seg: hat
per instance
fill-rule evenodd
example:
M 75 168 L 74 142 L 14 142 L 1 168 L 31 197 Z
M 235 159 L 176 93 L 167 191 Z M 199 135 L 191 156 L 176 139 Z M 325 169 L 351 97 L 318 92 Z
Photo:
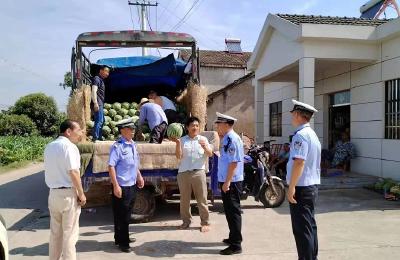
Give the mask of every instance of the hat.
M 302 102 L 300 102 L 296 100 L 292 100 L 292 102 L 294 106 L 292 110 L 289 112 L 299 111 L 303 111 L 308 112 L 312 114 L 316 112 L 318 112 L 319 111 L 312 106 Z
M 145 98 L 142 98 L 139 104 L 139 106 L 141 106 L 146 103 L 150 101 L 149 99 L 144 97 Z
M 217 119 L 213 122 L 216 123 L 230 123 L 232 124 L 237 121 L 237 119 L 233 117 L 217 112 L 216 111 L 216 115 Z
M 127 118 L 129 119 L 124 119 L 116 123 L 116 126 L 120 129 L 124 128 L 128 128 L 135 129 L 136 128 L 135 123 L 133 120 L 133 118 Z

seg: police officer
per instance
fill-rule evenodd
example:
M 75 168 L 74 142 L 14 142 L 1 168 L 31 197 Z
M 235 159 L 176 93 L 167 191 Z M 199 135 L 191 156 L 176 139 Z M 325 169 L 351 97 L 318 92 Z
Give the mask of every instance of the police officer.
M 113 188 L 112 199 L 114 219 L 114 233 L 115 244 L 119 246 L 120 250 L 127 253 L 132 252 L 129 243 L 135 241 L 135 239 L 129 239 L 129 223 L 135 198 L 136 188 L 143 188 L 144 182 L 139 169 L 139 156 L 135 143 L 132 139 L 135 126 L 132 119 L 126 119 L 117 123 L 121 136 L 111 147 L 109 162 L 109 173 Z
M 294 106 L 291 112 L 292 114 L 292 124 L 296 129 L 291 143 L 289 160 L 287 166 L 287 182 L 289 186 L 287 196 L 290 205 L 290 209 L 293 233 L 295 238 L 298 255 L 298 259 L 303 260 L 312 260 L 317 259 L 318 251 L 317 226 L 314 215 L 318 189 L 317 185 L 320 184 L 321 145 L 315 132 L 310 126 L 309 122 L 315 112 L 319 112 L 315 108 L 307 104 L 292 99 Z
M 220 185 L 225 214 L 229 228 L 229 237 L 223 240 L 223 242 L 229 245 L 226 249 L 220 251 L 220 255 L 228 255 L 239 254 L 243 251 L 241 246 L 242 238 L 241 229 L 242 223 L 240 201 L 240 195 L 242 191 L 244 149 L 242 140 L 239 136 L 233 129 L 234 122 L 238 119 L 217 112 L 216 124 L 218 133 L 222 140 L 221 142 L 220 155 L 218 162 L 218 180 Z

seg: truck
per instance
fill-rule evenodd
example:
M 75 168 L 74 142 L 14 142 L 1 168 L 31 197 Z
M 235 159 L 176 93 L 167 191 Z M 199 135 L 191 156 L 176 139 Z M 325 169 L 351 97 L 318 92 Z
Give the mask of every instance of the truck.
M 198 51 L 195 40 L 191 35 L 184 33 L 128 30 L 124 31 L 87 32 L 79 35 L 72 50 L 71 63 L 71 72 L 73 85 L 67 109 L 68 118 L 79 122 L 85 134 L 87 130 L 87 125 L 91 118 L 90 104 L 91 100 L 91 80 L 98 72 L 101 65 L 111 66 L 110 77 L 105 81 L 106 89 L 105 103 L 122 102 L 137 102 L 151 90 L 155 90 L 160 94 L 170 97 L 186 110 L 187 115 L 197 116 L 201 121 L 202 135 L 206 136 L 216 152 L 219 148 L 219 138 L 216 132 L 204 130 L 206 119 L 206 107 L 207 91 L 200 85 Z M 175 156 L 175 143 L 167 140 L 160 144 L 151 144 L 144 142 L 137 142 L 138 151 L 141 159 L 141 171 L 145 181 L 145 188 L 138 190 L 133 209 L 132 222 L 147 221 L 153 217 L 156 207 L 156 198 L 166 199 L 170 198 L 179 192 L 177 183 L 178 161 Z M 111 186 L 108 174 L 108 156 L 113 141 L 99 141 L 92 143 L 85 135 L 78 147 L 81 153 L 82 161 L 81 175 L 88 202 L 87 207 L 106 205 L 111 202 Z M 164 49 L 168 48 L 176 49 L 189 48 L 191 53 L 190 60 L 184 61 L 176 60 L 172 53 L 164 57 L 131 57 L 103 58 L 94 62 L 90 60 L 90 54 L 95 50 L 105 50 L 119 48 L 137 48 L 139 47 Z M 207 183 L 211 200 L 219 193 L 217 178 L 218 156 L 214 155 L 207 163 Z

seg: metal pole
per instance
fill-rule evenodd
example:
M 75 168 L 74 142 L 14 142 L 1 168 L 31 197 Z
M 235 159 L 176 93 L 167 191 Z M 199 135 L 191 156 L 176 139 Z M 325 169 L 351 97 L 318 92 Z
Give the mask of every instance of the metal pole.
M 145 15 L 146 17 L 145 7 L 146 7 L 145 5 L 141 5 L 141 29 L 142 31 L 146 31 L 147 30 L 146 25 L 146 19 Z M 147 53 L 147 48 L 143 47 L 142 48 L 142 56 L 147 56 L 148 52 Z

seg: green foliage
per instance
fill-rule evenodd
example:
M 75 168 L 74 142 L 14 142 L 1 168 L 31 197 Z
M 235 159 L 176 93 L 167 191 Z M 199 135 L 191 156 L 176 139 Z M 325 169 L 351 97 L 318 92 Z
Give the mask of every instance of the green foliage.
M 42 93 L 35 93 L 20 98 L 15 104 L 12 110 L 13 114 L 21 115 L 25 115 L 32 119 L 36 126 L 40 134 L 44 136 L 50 136 L 54 135 L 58 133 L 58 126 L 62 116 L 59 115 L 57 107 L 55 102 L 53 98 L 49 97 Z
M 37 136 L 28 137 L 14 136 L 0 136 L 0 166 L 4 166 L 16 162 L 28 161 L 37 160 L 41 160 L 43 157 L 44 147 L 53 139 Z
M 65 90 L 68 86 L 68 88 L 72 88 L 73 83 L 72 76 L 71 72 L 66 72 L 64 75 L 64 79 L 63 83 L 60 83 L 60 84 Z
M 20 136 L 29 136 L 36 135 L 39 133 L 35 124 L 29 117 L 25 115 L 5 114 L 0 114 L 0 135 L 3 136 L 17 135 Z

